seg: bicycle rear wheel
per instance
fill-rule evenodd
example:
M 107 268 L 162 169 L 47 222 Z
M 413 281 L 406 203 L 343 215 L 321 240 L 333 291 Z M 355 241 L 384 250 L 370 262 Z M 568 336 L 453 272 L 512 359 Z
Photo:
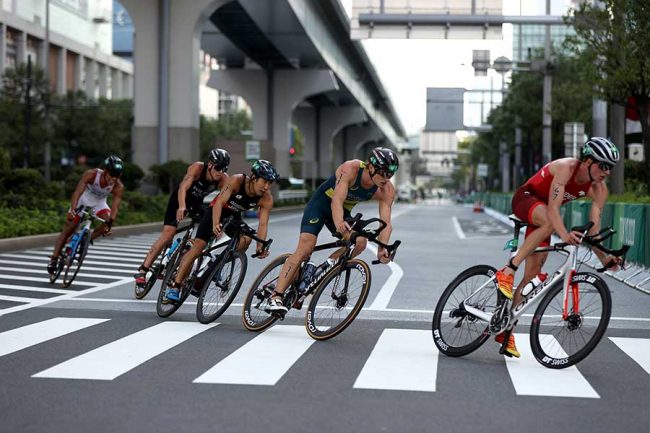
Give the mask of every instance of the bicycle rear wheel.
M 62 271 L 64 267 L 66 262 L 65 257 L 59 257 L 57 262 L 57 266 L 55 272 L 55 273 L 49 275 L 49 281 L 51 284 L 55 283 Z
M 73 252 L 66 258 L 65 269 L 62 285 L 63 289 L 69 287 L 74 280 L 84 260 L 87 253 L 89 244 L 91 239 L 91 235 L 89 231 L 86 231 L 77 245 L 76 251 Z
M 321 340 L 332 338 L 347 328 L 357 316 L 367 299 L 371 283 L 371 273 L 367 263 L 361 260 L 355 259 L 348 261 L 344 269 L 339 273 L 340 268 L 336 267 L 325 276 L 314 293 L 308 308 L 305 323 L 308 334 L 314 339 Z
M 220 260 L 212 269 L 208 271 L 198 299 L 196 312 L 198 321 L 205 324 L 212 322 L 225 312 L 236 296 L 239 290 L 245 276 L 247 268 L 247 256 L 239 251 L 235 251 L 228 254 L 227 260 Z
M 150 291 L 155 285 L 161 272 L 163 267 L 161 263 L 154 263 L 147 274 L 149 274 L 149 278 L 144 286 L 138 286 L 136 283 L 135 287 L 134 294 L 137 299 L 143 299 Z
M 572 284 L 577 284 L 579 296 L 579 312 L 574 312 L 570 288 L 569 299 L 569 315 L 563 319 L 563 311 L 564 297 L 563 284 L 556 284 L 541 301 L 534 315 L 530 331 L 530 342 L 532 351 L 537 361 L 546 367 L 556 369 L 566 368 L 579 362 L 592 352 L 599 342 L 606 331 L 611 314 L 611 308 L 612 304 L 610 292 L 605 282 L 596 275 L 588 273 L 576 273 L 572 279 Z
M 266 311 L 271 295 L 276 286 L 279 275 L 283 265 L 290 254 L 285 254 L 276 258 L 265 267 L 253 283 L 251 287 L 245 296 L 242 314 L 242 320 L 244 327 L 250 331 L 258 332 L 267 328 L 279 319 Z
M 434 342 L 440 351 L 446 355 L 454 357 L 467 355 L 480 347 L 488 338 L 487 323 L 470 314 L 464 309 L 463 302 L 475 293 L 468 302 L 474 307 L 487 312 L 494 311 L 497 305 L 497 283 L 494 277 L 496 269 L 487 265 L 479 265 L 467 269 L 457 276 L 444 291 L 437 303 L 432 321 L 432 330 Z M 476 293 L 480 286 L 484 286 L 480 291 Z

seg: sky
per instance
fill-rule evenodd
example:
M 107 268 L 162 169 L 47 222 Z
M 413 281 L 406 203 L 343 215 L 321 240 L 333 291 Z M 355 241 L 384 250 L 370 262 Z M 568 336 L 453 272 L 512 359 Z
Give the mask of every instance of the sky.
M 472 65 L 472 49 L 490 50 L 492 60 L 502 55 L 512 59 L 512 25 L 503 25 L 503 40 L 478 40 L 368 39 L 361 41 L 364 47 L 386 89 L 408 135 L 418 134 L 424 126 L 426 115 L 426 87 L 460 87 L 468 89 L 500 89 L 502 78 L 491 69 L 486 77 L 475 77 Z M 542 15 L 545 11 L 546 0 L 503 0 L 503 15 Z M 465 104 L 465 125 L 480 125 L 480 104 Z M 565 13 L 570 0 L 551 0 L 551 14 L 560 15 Z M 353 0 L 341 0 L 342 6 L 351 14 Z M 450 0 L 466 2 L 469 0 Z

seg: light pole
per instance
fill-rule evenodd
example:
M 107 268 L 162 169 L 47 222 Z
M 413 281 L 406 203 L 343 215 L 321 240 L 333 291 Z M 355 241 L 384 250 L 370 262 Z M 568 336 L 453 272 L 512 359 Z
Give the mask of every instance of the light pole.
M 501 186 L 502 192 L 508 192 L 510 189 L 510 154 L 508 148 L 508 144 L 504 141 L 500 141 L 501 169 Z M 505 74 L 512 69 L 512 63 L 506 56 L 499 56 L 493 63 L 493 69 L 501 75 L 501 88 L 502 100 L 501 104 L 503 105 L 505 98 Z
M 45 29 L 44 69 L 45 81 L 47 85 L 45 94 L 44 115 L 45 142 L 44 145 L 44 174 L 45 180 L 49 182 L 51 179 L 51 146 L 49 134 L 49 111 L 50 89 L 51 89 L 49 73 L 49 52 L 50 48 L 49 21 L 49 6 L 50 0 L 46 0 L 45 7 L 46 9 L 45 14 L 46 18 Z

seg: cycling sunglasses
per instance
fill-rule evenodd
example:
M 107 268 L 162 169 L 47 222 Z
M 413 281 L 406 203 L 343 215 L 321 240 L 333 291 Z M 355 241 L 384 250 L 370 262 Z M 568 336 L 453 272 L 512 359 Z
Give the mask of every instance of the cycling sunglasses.
M 613 169 L 613 165 L 603 162 L 598 162 L 598 167 L 603 171 L 610 171 Z
M 378 169 L 376 169 L 376 174 L 378 174 L 384 178 L 386 179 L 390 179 L 395 174 L 389 171 Z

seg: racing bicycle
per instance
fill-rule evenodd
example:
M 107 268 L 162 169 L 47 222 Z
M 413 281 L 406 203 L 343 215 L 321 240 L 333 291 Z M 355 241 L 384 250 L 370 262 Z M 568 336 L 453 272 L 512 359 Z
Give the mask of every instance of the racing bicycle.
M 316 340 L 325 340 L 336 336 L 349 326 L 359 313 L 367 298 L 371 283 L 371 273 L 367 262 L 352 257 L 357 237 L 362 237 L 387 249 L 392 261 L 401 242 L 397 240 L 391 245 L 384 244 L 376 239 L 380 232 L 386 227 L 386 223 L 378 218 L 363 220 L 361 213 L 348 220 L 351 227 L 352 233 L 349 240 L 342 239 L 332 242 L 316 246 L 313 251 L 319 251 L 336 248 L 342 249 L 342 253 L 335 259 L 328 259 L 317 267 L 305 282 L 306 264 L 309 263 L 310 256 L 302 262 L 299 271 L 284 293 L 283 302 L 288 309 L 301 309 L 303 302 L 308 296 L 313 295 L 308 306 L 305 321 L 307 333 Z M 254 282 L 244 299 L 242 318 L 245 328 L 251 331 L 262 331 L 280 319 L 284 319 L 285 313 L 272 313 L 268 308 L 268 304 L 274 291 L 281 268 L 290 254 L 284 254 L 273 260 L 260 274 Z M 374 260 L 371 264 L 378 264 L 380 260 Z
M 534 252 L 554 252 L 566 256 L 566 260 L 546 279 L 527 293 L 519 304 L 513 308 L 512 303 L 497 288 L 496 269 L 488 265 L 473 266 L 460 273 L 444 291 L 435 308 L 432 323 L 433 339 L 439 350 L 446 355 L 456 357 L 467 355 L 477 349 L 491 336 L 504 332 L 505 338 L 500 350 L 503 355 L 513 327 L 522 316 L 537 300 L 541 300 L 533 316 L 530 328 L 530 345 L 536 360 L 544 366 L 553 369 L 562 369 L 573 365 L 584 359 L 597 345 L 606 331 L 611 314 L 612 303 L 610 291 L 605 281 L 598 275 L 588 272 L 578 272 L 578 256 L 579 246 L 561 242 L 547 247 L 538 247 Z M 621 258 L 623 266 L 629 246 L 625 245 L 617 250 L 610 250 L 601 244 L 615 233 L 614 229 L 606 228 L 594 235 L 586 235 L 594 223 L 582 225 L 571 229 L 582 234 L 582 244 Z M 528 225 L 512 214 L 510 218 L 514 223 L 514 238 L 506 246 L 514 257 L 517 251 L 520 229 Z M 596 270 L 603 273 L 608 266 Z

